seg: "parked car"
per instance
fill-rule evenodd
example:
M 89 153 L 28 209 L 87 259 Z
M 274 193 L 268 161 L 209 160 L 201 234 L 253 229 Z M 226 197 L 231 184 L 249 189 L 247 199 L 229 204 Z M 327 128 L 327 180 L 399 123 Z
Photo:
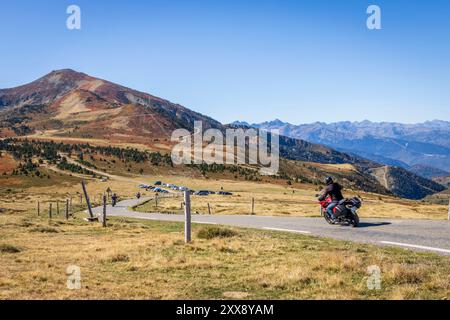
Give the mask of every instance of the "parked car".
M 194 195 L 201 196 L 208 196 L 210 193 L 210 191 L 205 190 L 202 190 L 195 192 Z
M 229 196 L 233 195 L 231 192 L 221 191 L 217 193 L 219 194 L 217 195 L 222 195 Z
M 161 181 L 157 181 L 153 184 L 156 186 L 158 186 L 162 185 L 162 182 Z
M 153 192 L 157 193 L 162 191 L 164 189 L 162 189 L 158 187 L 156 188 L 155 189 L 154 187 Z

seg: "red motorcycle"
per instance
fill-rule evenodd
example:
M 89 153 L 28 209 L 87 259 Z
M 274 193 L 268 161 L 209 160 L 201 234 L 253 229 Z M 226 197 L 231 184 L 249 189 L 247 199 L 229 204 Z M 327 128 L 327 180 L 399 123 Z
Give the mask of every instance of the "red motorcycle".
M 356 211 L 362 206 L 361 200 L 357 197 L 349 199 L 345 199 L 341 200 L 338 204 L 333 210 L 335 220 L 332 220 L 327 213 L 327 209 L 328 205 L 332 202 L 331 197 L 327 197 L 324 201 L 319 201 L 321 208 L 321 214 L 329 224 L 353 225 L 351 226 L 356 227 L 359 225 L 359 217 Z

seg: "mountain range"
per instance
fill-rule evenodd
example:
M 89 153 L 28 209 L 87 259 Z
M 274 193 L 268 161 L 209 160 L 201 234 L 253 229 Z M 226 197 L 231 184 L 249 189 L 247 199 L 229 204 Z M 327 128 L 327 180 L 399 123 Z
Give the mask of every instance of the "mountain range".
M 181 128 L 193 131 L 194 121 L 202 121 L 204 130 L 214 128 L 221 130 L 231 127 L 249 127 L 246 123 L 223 124 L 211 118 L 164 99 L 68 69 L 52 71 L 47 75 L 28 84 L 14 88 L 0 89 L 0 138 L 19 136 L 76 141 L 103 142 L 110 144 L 143 145 L 153 150 L 170 151 L 170 137 L 173 130 Z M 347 181 L 349 186 L 379 193 L 396 195 L 413 199 L 419 199 L 444 189 L 441 185 L 406 170 L 410 167 L 405 158 L 394 160 L 399 162 L 385 164 L 382 155 L 372 158 L 334 144 L 328 129 L 317 129 L 328 134 L 316 134 L 312 127 L 308 130 L 300 130 L 295 126 L 278 121 L 254 126 L 262 129 L 275 128 L 281 129 L 280 146 L 280 155 L 289 164 L 284 173 L 296 174 L 296 179 L 313 181 L 309 177 L 322 178 L 331 172 L 307 164 L 348 164 L 352 166 L 345 174 L 341 172 L 343 180 Z M 431 128 L 441 127 L 443 135 L 446 131 L 446 123 L 437 122 L 424 125 L 423 131 L 424 141 L 409 142 L 416 147 L 431 148 L 430 154 L 446 154 L 448 141 L 442 138 L 441 144 L 431 144 Z M 309 132 L 304 138 L 298 136 L 301 132 Z M 415 135 L 414 130 L 408 128 L 408 135 Z M 323 137 L 323 140 L 315 141 L 314 136 Z M 338 140 L 339 133 L 335 132 L 334 140 Z M 401 128 L 397 128 L 390 134 L 394 135 Z M 323 124 L 316 124 L 313 128 L 320 128 Z M 371 155 L 373 150 L 369 148 L 365 150 Z M 393 142 L 401 139 L 389 137 Z M 362 139 L 366 138 L 365 134 L 359 133 Z M 374 127 L 374 131 L 381 132 Z
M 294 138 L 301 139 L 311 142 L 325 145 L 340 151 L 357 155 L 385 165 L 396 166 L 409 170 L 426 178 L 432 178 L 450 175 L 450 122 L 437 120 L 416 124 L 406 124 L 385 122 L 377 123 L 368 121 L 356 122 L 338 122 L 329 124 L 320 122 L 296 125 L 278 120 L 248 125 L 262 129 L 279 129 L 281 134 Z

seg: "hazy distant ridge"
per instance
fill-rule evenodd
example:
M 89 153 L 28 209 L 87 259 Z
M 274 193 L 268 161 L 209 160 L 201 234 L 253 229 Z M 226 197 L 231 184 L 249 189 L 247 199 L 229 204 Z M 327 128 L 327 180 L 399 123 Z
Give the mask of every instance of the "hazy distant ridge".
M 273 121 L 254 124 L 250 126 L 265 129 L 279 129 L 281 134 L 291 137 L 303 139 L 315 143 L 323 144 L 345 152 L 350 152 L 384 164 L 401 166 L 408 169 L 412 167 L 436 168 L 443 172 L 450 172 L 450 122 L 439 120 L 429 121 L 416 124 L 407 124 L 384 122 L 379 123 L 370 121 L 325 123 L 319 122 L 307 124 L 294 125 L 277 119 Z

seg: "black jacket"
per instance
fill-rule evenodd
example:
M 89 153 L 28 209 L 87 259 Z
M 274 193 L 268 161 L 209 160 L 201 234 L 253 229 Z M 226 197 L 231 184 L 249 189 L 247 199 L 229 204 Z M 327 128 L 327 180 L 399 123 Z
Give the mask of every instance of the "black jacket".
M 333 183 L 329 185 L 323 190 L 323 192 L 322 196 L 320 196 L 319 200 L 321 201 L 325 200 L 328 196 L 331 196 L 333 202 L 334 201 L 339 201 L 345 198 L 343 197 L 342 192 L 342 186 L 338 183 Z

